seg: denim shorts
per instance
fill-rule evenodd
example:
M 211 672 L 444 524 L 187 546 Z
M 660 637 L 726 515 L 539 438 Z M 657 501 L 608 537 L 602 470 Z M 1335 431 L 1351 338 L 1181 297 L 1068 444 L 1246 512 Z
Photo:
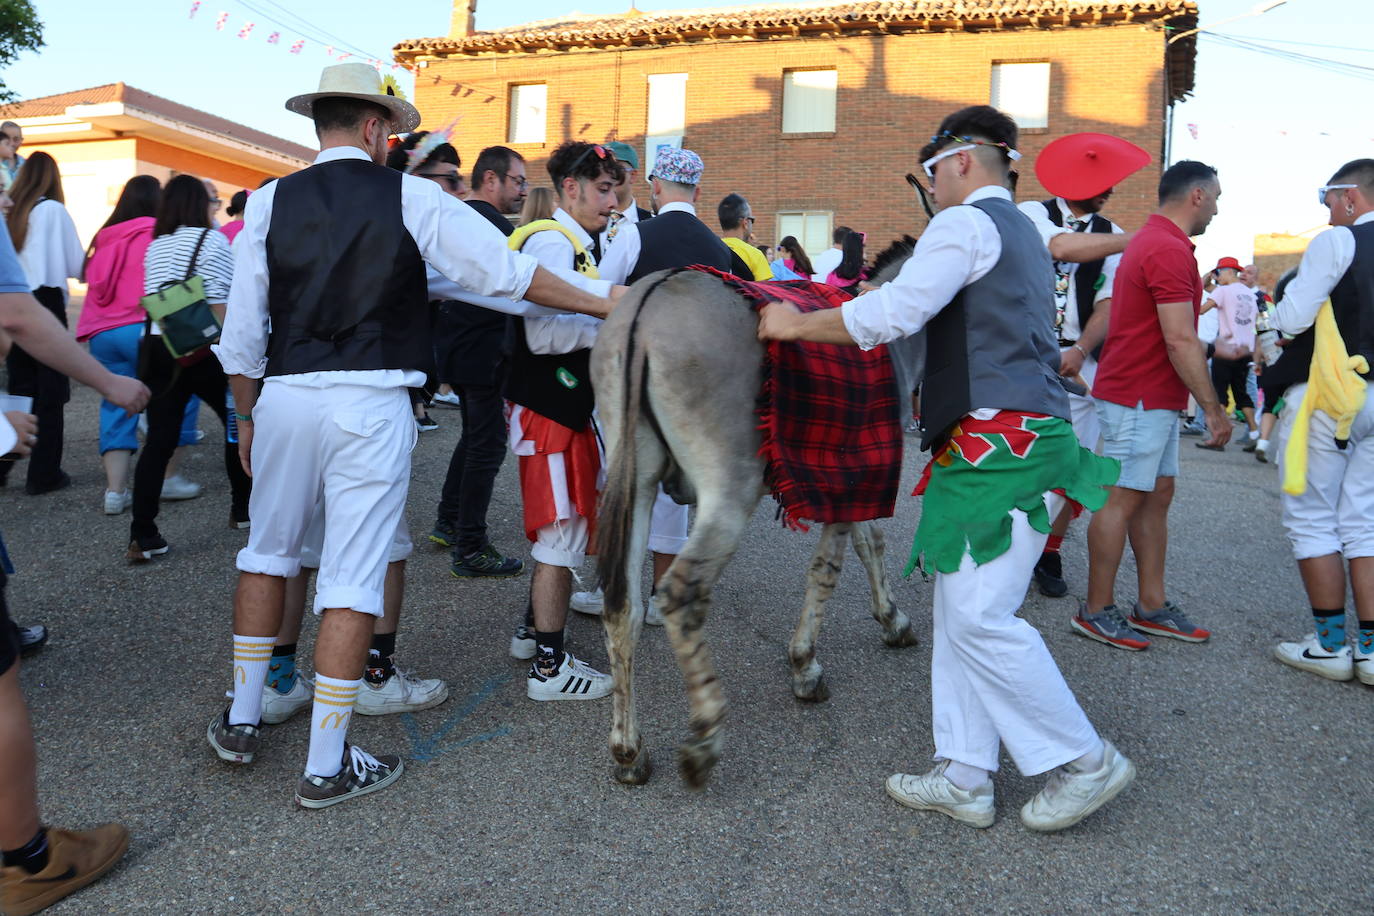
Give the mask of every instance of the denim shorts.
M 1103 433 L 1103 455 L 1118 459 L 1121 463 L 1121 473 L 1116 486 L 1146 492 L 1154 491 L 1156 477 L 1178 477 L 1179 461 L 1179 414 L 1176 410 L 1144 408 L 1142 403 L 1129 407 L 1098 399 L 1096 405 Z

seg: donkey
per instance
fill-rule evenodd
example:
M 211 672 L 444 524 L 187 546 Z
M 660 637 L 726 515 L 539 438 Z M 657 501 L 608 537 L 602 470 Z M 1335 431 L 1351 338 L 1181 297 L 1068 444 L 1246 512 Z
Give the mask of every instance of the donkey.
M 628 785 L 646 782 L 652 767 L 642 745 L 633 690 L 633 655 L 641 627 L 639 579 L 630 573 L 646 550 L 650 514 L 658 483 L 680 502 L 696 504 L 697 514 L 688 542 L 665 575 L 656 595 L 689 692 L 691 737 L 679 747 L 680 770 L 689 787 L 702 788 L 718 758 L 724 699 L 702 632 L 714 586 L 733 555 L 756 506 L 766 491 L 755 402 L 762 387 L 763 346 L 757 339 L 757 317 L 741 296 L 715 277 L 696 271 L 654 274 L 633 285 L 600 330 L 591 358 L 592 378 L 611 456 L 598 524 L 598 569 L 605 593 L 604 624 L 614 685 L 611 742 L 615 779 Z M 793 693 L 802 700 L 823 701 L 829 697 L 815 648 L 824 608 L 835 587 L 849 536 L 868 573 L 874 613 L 888 647 L 915 645 L 909 617 L 894 607 L 884 568 L 882 532 L 873 522 L 825 525 L 807 573 L 807 597 L 789 647 Z M 890 277 L 910 253 L 911 244 L 879 259 L 887 267 L 877 281 Z

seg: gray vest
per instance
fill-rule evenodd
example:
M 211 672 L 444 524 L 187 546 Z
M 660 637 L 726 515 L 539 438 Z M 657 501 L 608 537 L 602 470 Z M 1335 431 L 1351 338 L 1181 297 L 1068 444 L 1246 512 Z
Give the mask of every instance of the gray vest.
M 1033 225 L 1010 201 L 991 197 L 971 204 L 990 216 L 1002 240 L 1002 256 L 987 275 L 965 287 L 927 326 L 927 364 L 921 399 L 924 427 L 922 449 L 943 442 L 953 425 L 975 408 L 993 408 L 1037 413 L 1070 419 L 1066 382 L 1058 376 L 1060 354 L 1054 329 L 1054 275 L 1050 256 Z

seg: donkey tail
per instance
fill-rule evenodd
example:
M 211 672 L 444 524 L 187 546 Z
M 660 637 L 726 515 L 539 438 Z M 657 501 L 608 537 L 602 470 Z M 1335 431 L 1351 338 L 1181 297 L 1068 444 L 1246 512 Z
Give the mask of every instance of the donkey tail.
M 637 345 L 637 326 L 647 293 L 638 304 L 626 338 L 625 350 L 621 426 L 608 467 L 606 484 L 600 499 L 596 535 L 597 568 L 607 608 L 621 608 L 627 599 L 627 566 L 637 493 L 637 459 L 636 434 L 642 412 L 647 375 L 647 352 Z

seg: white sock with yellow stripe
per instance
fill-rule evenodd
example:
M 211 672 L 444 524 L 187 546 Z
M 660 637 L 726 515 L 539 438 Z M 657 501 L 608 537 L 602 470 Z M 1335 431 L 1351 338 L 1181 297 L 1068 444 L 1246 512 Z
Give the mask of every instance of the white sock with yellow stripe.
M 275 636 L 245 636 L 234 634 L 233 639 L 233 675 L 232 682 L 234 694 L 228 720 L 231 725 L 244 724 L 258 726 L 261 714 L 263 685 L 270 663 L 275 640 Z
M 346 734 L 351 714 L 362 679 L 342 680 L 329 677 L 316 672 L 307 772 L 315 776 L 328 777 L 336 775 L 341 767 Z

